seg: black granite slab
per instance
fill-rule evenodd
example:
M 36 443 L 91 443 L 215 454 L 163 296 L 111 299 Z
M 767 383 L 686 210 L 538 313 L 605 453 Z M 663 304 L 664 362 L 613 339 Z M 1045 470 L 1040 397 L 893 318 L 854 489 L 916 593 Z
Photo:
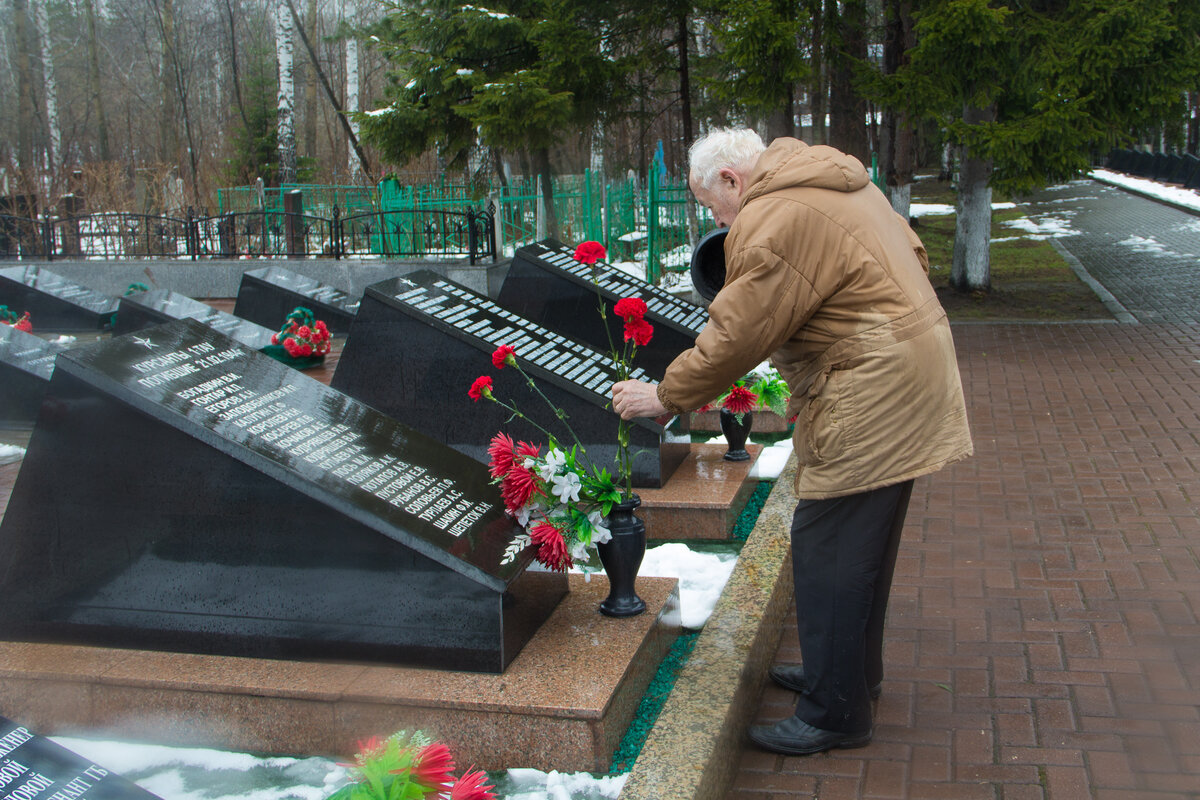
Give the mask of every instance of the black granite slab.
M 0 716 L 0 800 L 130 800 L 155 800 L 159 797 L 143 789 L 132 782 L 7 718 Z
M 282 326 L 288 314 L 298 306 L 304 306 L 313 311 L 316 318 L 323 321 L 332 333 L 347 333 L 358 309 L 359 301 L 340 289 L 278 266 L 270 266 L 243 273 L 233 314 L 276 331 Z
M 599 312 L 597 289 L 605 302 L 609 331 L 615 344 L 623 343 L 623 322 L 612 313 L 615 302 L 624 297 L 639 297 L 648 305 L 647 319 L 654 327 L 654 336 L 649 344 L 638 349 L 637 363 L 653 378 L 661 379 L 671 361 L 681 352 L 691 347 L 709 317 L 705 310 L 601 261 L 592 266 L 581 264 L 573 258 L 574 249 L 550 239 L 517 250 L 497 299 L 500 305 L 553 331 L 565 334 L 603 352 L 609 351 L 609 339 Z
M 0 426 L 22 428 L 29 428 L 35 421 L 58 354 L 66 348 L 10 326 L 0 324 Z
M 0 268 L 0 303 L 18 314 L 28 311 L 35 331 L 97 331 L 109 328 L 112 318 L 118 307 L 118 300 L 77 284 L 39 266 Z
M 502 429 L 515 438 L 544 443 L 547 435 L 523 420 L 508 422 L 509 412 L 491 401 L 470 399 L 467 392 L 476 378 L 484 374 L 493 377 L 496 396 L 511 403 L 552 432 L 565 447 L 574 441 L 543 399 L 530 389 L 514 368 L 495 370 L 490 356 L 500 344 L 509 344 L 552 404 L 566 412 L 570 424 L 596 465 L 615 470 L 618 417 L 610 410 L 610 388 L 616 377 L 609 356 L 521 317 L 468 288 L 425 270 L 370 285 L 343 349 L 331 385 L 485 463 L 487 443 Z M 661 487 L 691 450 L 684 418 L 667 416 L 658 420 L 636 420 L 631 430 L 631 444 L 636 452 L 633 476 L 635 487 Z M 649 376 L 638 367 L 632 377 L 646 380 Z
M 505 513 L 484 465 L 189 318 L 60 354 L 0 529 L 0 638 L 276 658 L 364 659 L 455 669 L 501 672 L 566 592 L 565 575 L 526 571 L 532 549 L 510 564 L 500 563 L 505 548 L 521 530 Z
M 192 318 L 253 349 L 260 349 L 271 344 L 271 338 L 279 328 L 271 329 L 215 308 L 182 294 L 162 289 L 136 293 L 121 298 L 113 333 L 117 335 L 141 330 L 148 327 L 179 319 Z

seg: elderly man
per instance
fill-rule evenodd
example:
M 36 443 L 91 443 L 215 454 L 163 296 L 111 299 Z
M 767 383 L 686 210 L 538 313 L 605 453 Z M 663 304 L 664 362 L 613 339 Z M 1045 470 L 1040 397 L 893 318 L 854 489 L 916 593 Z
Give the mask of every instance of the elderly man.
M 766 148 L 753 130 L 723 129 L 699 139 L 690 150 L 690 186 L 698 201 L 711 210 L 717 223 L 730 229 L 725 241 L 726 283 L 709 306 L 710 321 L 691 348 L 676 357 L 658 386 L 629 380 L 612 386 L 614 409 L 624 418 L 684 412 L 707 403 L 768 356 L 789 384 L 798 470 L 795 485 L 798 502 L 790 532 L 802 665 L 776 665 L 770 677 L 799 693 L 795 715 L 773 725 L 751 727 L 750 738 L 769 751 L 799 755 L 868 744 L 873 732 L 871 700 L 881 691 L 883 622 L 900 534 L 913 479 L 971 454 L 972 448 L 950 328 L 927 276 L 928 259 L 918 238 L 890 206 L 857 159 L 833 149 L 783 137 Z

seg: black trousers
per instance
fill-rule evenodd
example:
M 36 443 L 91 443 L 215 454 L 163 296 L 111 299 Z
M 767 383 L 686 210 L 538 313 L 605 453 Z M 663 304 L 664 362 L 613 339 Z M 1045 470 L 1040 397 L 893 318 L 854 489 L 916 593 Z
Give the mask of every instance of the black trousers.
M 805 678 L 810 690 L 800 696 L 795 714 L 802 720 L 820 729 L 850 733 L 868 732 L 873 724 L 868 689 L 883 680 L 883 627 L 901 533 L 914 481 L 910 481 L 854 495 L 824 500 L 801 500 L 796 507 L 791 531 L 793 567 L 800 643 Z

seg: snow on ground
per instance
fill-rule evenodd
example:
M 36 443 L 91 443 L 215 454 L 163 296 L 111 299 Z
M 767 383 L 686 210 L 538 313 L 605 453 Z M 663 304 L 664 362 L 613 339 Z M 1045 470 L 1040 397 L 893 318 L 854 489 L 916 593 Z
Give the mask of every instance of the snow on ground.
M 1078 231 L 1071 228 L 1065 216 L 1047 215 L 1046 216 L 1026 217 L 1004 222 L 1003 225 L 1025 232 L 1023 238 L 1040 240 L 1077 235 Z
M 1169 254 L 1168 248 L 1153 238 L 1134 235 L 1132 235 L 1127 238 L 1117 242 L 1118 245 L 1127 247 L 1134 251 L 1139 253 L 1160 254 L 1164 255 Z
M 12 463 L 22 460 L 25 454 L 25 449 L 16 445 L 4 444 L 0 443 L 0 465 Z
M 1090 173 L 1091 177 L 1106 183 L 1131 190 L 1135 192 L 1194 210 L 1200 211 L 1200 195 L 1196 191 L 1174 186 L 1169 186 L 1153 181 L 1103 169 L 1097 169 Z
M 648 548 L 639 572 L 639 576 L 673 577 L 680 580 L 679 591 L 680 595 L 681 623 L 686 629 L 701 629 L 709 617 L 736 563 L 736 553 L 702 553 L 693 551 L 681 543 L 670 543 Z

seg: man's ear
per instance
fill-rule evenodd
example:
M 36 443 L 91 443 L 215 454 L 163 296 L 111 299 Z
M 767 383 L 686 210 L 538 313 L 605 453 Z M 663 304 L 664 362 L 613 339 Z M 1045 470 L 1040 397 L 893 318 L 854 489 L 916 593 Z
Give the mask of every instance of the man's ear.
M 743 186 L 743 179 L 741 174 L 737 171 L 730 167 L 724 167 L 718 170 L 718 177 L 722 184 L 729 183 L 735 192 L 740 196 Z

